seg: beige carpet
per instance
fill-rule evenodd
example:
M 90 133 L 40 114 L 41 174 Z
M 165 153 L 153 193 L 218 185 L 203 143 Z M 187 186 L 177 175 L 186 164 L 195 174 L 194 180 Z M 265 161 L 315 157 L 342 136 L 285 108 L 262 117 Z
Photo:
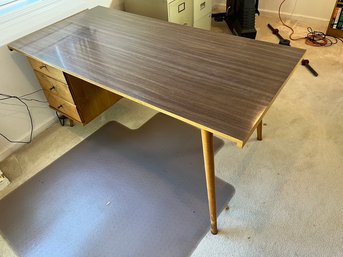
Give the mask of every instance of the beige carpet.
M 230 210 L 222 213 L 218 219 L 219 233 L 216 237 L 208 233 L 191 257 L 215 257 L 219 256 L 246 257 L 254 256 L 313 257 L 326 256 L 335 257 L 342 256 L 343 248 L 343 164 L 343 81 L 343 43 L 327 48 L 308 47 L 301 40 L 291 45 L 308 49 L 305 56 L 320 75 L 316 79 L 302 66 L 298 67 L 264 119 L 264 141 L 257 142 L 254 136 L 242 151 L 228 141 L 216 156 L 216 172 L 218 176 L 234 186 L 237 192 L 230 203 Z M 77 126 L 72 128 L 55 125 L 35 139 L 34 143 L 23 148 L 0 164 L 0 169 L 14 182 L 6 190 L 0 193 L 0 197 L 15 188 L 109 120 L 116 120 L 132 128 L 138 127 L 156 113 L 126 100 L 122 100 L 94 122 L 86 127 Z M 272 23 L 276 28 L 279 24 L 276 17 L 263 15 L 257 19 L 258 40 L 279 42 L 266 27 L 266 23 Z M 327 23 L 289 21 L 298 34 L 302 36 L 307 32 L 306 28 L 309 24 L 318 30 L 325 31 Z M 4 240 L 0 239 L 0 256 L 11 257 L 15 256 Z M 214 31 L 226 31 L 226 27 L 216 24 Z M 286 34 L 287 30 L 280 27 L 281 33 Z

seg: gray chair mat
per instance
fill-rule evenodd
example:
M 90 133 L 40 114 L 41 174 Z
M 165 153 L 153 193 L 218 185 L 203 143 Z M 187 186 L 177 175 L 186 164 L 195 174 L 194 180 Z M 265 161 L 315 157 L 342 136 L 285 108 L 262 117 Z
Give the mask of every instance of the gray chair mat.
M 10 194 L 0 201 L 0 232 L 19 256 L 26 257 L 45 257 L 49 256 L 64 257 L 111 257 L 182 257 L 189 256 L 203 237 L 208 232 L 210 227 L 200 133 L 198 129 L 162 114 L 158 114 L 138 130 L 131 130 L 115 122 L 108 123 Z M 233 196 L 235 188 L 216 177 L 217 208 L 219 213 Z M 220 139 L 214 139 L 214 147 L 217 151 L 223 144 Z

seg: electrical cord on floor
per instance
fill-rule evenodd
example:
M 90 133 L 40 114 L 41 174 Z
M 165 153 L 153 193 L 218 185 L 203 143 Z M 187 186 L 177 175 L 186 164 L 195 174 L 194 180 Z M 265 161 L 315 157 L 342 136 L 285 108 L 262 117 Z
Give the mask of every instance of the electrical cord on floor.
M 65 125 L 65 121 L 66 117 L 62 115 L 59 115 L 57 111 L 55 112 L 57 117 L 59 121 L 61 126 L 64 126 Z
M 43 101 L 35 99 L 31 99 L 25 98 L 24 97 L 34 94 L 38 92 L 43 91 L 43 89 L 39 89 L 30 93 L 26 94 L 25 94 L 19 97 L 22 99 L 28 101 L 33 101 L 43 103 L 48 103 L 48 101 Z
M 306 44 L 318 47 L 323 46 L 327 47 L 338 43 L 338 40 L 342 42 L 343 44 L 343 40 L 339 38 L 328 36 L 324 33 L 319 31 L 315 31 L 310 27 L 307 28 L 307 29 L 309 33 L 307 34 L 306 39 Z
M 2 96 L 2 98 L 0 98 L 0 101 L 2 101 L 10 99 L 14 99 L 18 101 L 24 105 L 25 106 L 28 113 L 29 118 L 30 122 L 30 134 L 29 139 L 24 141 L 12 140 L 8 138 L 8 137 L 1 133 L 0 132 L 0 136 L 7 140 L 8 142 L 13 143 L 28 144 L 32 142 L 33 132 L 33 121 L 31 113 L 29 107 L 24 101 L 35 101 L 39 102 L 46 103 L 46 101 L 36 100 L 38 99 L 27 98 L 25 97 L 34 94 L 42 90 L 43 89 L 40 89 L 35 91 L 18 97 L 18 96 L 11 95 L 0 93 L 0 96 Z
M 293 35 L 295 32 L 293 28 L 285 23 L 282 18 L 281 15 L 281 11 L 282 5 L 288 0 L 284 0 L 279 4 L 278 14 L 280 22 L 286 27 L 292 31 L 289 35 L 290 40 L 294 41 L 301 40 L 305 40 L 305 44 L 312 46 L 319 47 L 323 47 L 321 46 L 328 47 L 338 43 L 340 40 L 343 44 L 343 40 L 339 38 L 333 36 L 329 36 L 322 32 L 313 30 L 311 27 L 307 27 L 308 33 L 305 37 L 302 37 L 294 38 Z
M 30 93 L 25 94 L 18 97 L 22 99 L 22 100 L 29 101 L 34 101 L 42 103 L 47 103 L 47 101 L 43 101 L 35 99 L 30 98 L 26 98 L 26 96 L 28 96 L 34 94 L 43 90 L 44 89 L 39 89 Z M 9 99 L 10 97 L 5 96 L 4 98 L 0 98 L 0 101 L 3 100 Z M 0 93 L 0 95 L 6 95 L 1 93 Z

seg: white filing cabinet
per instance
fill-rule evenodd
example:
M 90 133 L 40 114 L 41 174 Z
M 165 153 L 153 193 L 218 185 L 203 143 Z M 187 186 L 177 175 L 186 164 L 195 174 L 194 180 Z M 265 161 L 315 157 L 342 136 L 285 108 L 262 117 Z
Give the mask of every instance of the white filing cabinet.
M 212 0 L 193 0 L 193 26 L 195 27 L 204 29 L 209 30 L 211 29 L 211 25 L 212 5 Z
M 162 19 L 171 22 L 183 25 L 192 26 L 205 29 L 210 30 L 211 26 L 212 0 L 125 0 L 125 11 L 133 13 L 150 17 Z
M 150 17 L 162 19 L 171 22 L 183 25 L 193 26 L 193 0 L 125 0 L 125 11 L 133 13 Z

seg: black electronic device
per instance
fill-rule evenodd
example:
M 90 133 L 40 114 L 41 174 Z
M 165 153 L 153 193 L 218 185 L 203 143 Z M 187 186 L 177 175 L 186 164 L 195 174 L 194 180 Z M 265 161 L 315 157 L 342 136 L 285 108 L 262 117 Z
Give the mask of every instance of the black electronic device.
M 270 30 L 271 30 L 273 34 L 277 36 L 279 39 L 279 44 L 283 45 L 290 46 L 290 40 L 286 39 L 283 38 L 279 32 L 279 30 L 274 28 L 273 28 L 271 24 L 269 24 L 267 25 Z
M 305 66 L 316 78 L 318 75 L 318 73 L 310 66 L 309 61 L 310 60 L 304 59 L 303 59 L 301 63 L 304 67 Z
M 226 13 L 221 13 L 213 14 L 212 16 L 215 21 L 225 21 L 233 34 L 244 37 L 255 39 L 256 35 L 255 22 L 255 13 L 259 14 L 258 7 L 258 0 L 226 0 Z

